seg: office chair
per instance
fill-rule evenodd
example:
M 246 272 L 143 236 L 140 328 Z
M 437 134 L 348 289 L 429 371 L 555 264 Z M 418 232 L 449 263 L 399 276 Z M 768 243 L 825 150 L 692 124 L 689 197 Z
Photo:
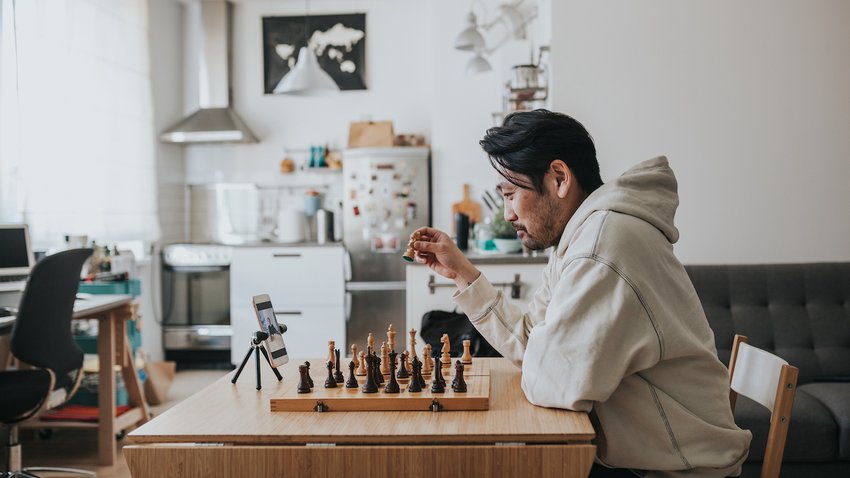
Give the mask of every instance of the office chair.
M 734 412 L 738 393 L 744 395 L 771 410 L 770 426 L 762 465 L 761 478 L 778 478 L 780 473 L 793 402 L 795 397 L 798 374 L 798 368 L 791 366 L 784 360 L 777 356 L 748 344 L 746 336 L 735 334 L 729 369 L 730 377 L 730 405 Z
M 9 427 L 7 450 L 7 471 L 5 477 L 32 477 L 34 472 L 58 472 L 78 474 L 95 477 L 95 473 L 85 470 L 49 467 L 31 467 L 21 470 L 21 449 L 17 434 L 17 424 L 41 412 L 64 404 L 77 390 L 83 374 L 83 352 L 74 341 L 71 330 L 73 308 L 83 264 L 92 253 L 92 249 L 74 249 L 61 252 L 44 258 L 34 266 L 22 296 L 11 338 L 11 352 L 19 360 L 31 365 L 32 369 L 0 372 L 0 422 Z

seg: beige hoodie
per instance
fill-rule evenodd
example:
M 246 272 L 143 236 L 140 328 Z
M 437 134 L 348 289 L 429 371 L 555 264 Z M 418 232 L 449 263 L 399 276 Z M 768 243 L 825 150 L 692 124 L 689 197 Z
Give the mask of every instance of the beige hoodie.
M 462 292 L 455 293 L 455 300 L 479 331 L 500 353 L 522 368 L 522 388 L 529 401 L 535 405 L 589 412 L 597 434 L 598 460 L 608 466 L 654 471 L 647 476 L 721 476 L 737 475 L 747 455 L 752 433 L 737 428 L 730 409 L 727 370 L 717 357 L 714 338 L 692 283 L 672 251 L 679 234 L 672 221 L 678 204 L 677 181 L 664 156 L 641 163 L 589 195 L 570 220 L 544 271 L 542 284 L 525 314 L 505 301 L 501 294 L 482 276 Z

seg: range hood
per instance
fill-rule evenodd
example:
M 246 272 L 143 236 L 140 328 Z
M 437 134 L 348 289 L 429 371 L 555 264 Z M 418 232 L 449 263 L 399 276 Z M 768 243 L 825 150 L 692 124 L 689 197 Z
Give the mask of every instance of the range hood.
M 230 17 L 232 6 L 226 0 L 199 0 L 196 5 L 187 5 L 187 26 L 191 29 L 193 20 L 200 28 L 199 54 L 197 59 L 198 77 L 199 109 L 161 134 L 160 138 L 162 142 L 176 143 L 257 142 L 255 136 L 230 106 L 229 63 L 230 31 Z M 199 13 L 200 19 L 195 16 Z

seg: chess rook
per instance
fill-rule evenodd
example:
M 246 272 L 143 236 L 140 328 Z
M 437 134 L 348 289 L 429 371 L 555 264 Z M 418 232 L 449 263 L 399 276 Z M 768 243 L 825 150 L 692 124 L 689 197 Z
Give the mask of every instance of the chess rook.
M 472 363 L 472 356 L 470 350 L 471 344 L 471 340 L 463 340 L 463 345 L 464 351 L 461 359 L 462 363 L 467 364 L 467 365 Z
M 467 386 L 463 376 L 464 370 L 464 364 L 459 360 L 457 360 L 455 366 L 455 378 L 453 382 L 452 388 L 455 392 L 459 393 L 463 393 L 467 392 Z
M 390 366 L 388 358 L 389 349 L 386 342 L 382 342 L 381 349 L 380 347 L 381 355 L 381 359 L 382 361 L 380 369 L 382 374 L 390 374 Z

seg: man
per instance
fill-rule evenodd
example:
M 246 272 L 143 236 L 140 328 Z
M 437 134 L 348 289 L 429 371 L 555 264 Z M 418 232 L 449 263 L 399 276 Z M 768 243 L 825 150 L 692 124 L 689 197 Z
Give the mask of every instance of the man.
M 678 204 L 677 182 L 664 156 L 640 163 L 609 184 L 602 185 L 594 144 L 584 127 L 570 116 L 543 110 L 511 114 L 501 127 L 491 128 L 480 143 L 501 177 L 497 187 L 504 200 L 505 219 L 513 224 L 524 245 L 534 250 L 554 247 L 541 284 L 525 314 L 511 305 L 464 256 L 445 233 L 429 228 L 420 229 L 421 240 L 415 243 L 416 260 L 458 284 L 454 299 L 485 338 L 503 355 L 522 368 L 522 388 L 529 401 L 535 405 L 589 412 L 597 434 L 597 462 L 591 475 L 638 475 L 720 477 L 738 474 L 747 455 L 751 434 L 736 427 L 730 408 L 727 370 L 717 358 L 714 340 L 698 298 L 686 272 L 672 251 L 679 234 L 672 221 Z

